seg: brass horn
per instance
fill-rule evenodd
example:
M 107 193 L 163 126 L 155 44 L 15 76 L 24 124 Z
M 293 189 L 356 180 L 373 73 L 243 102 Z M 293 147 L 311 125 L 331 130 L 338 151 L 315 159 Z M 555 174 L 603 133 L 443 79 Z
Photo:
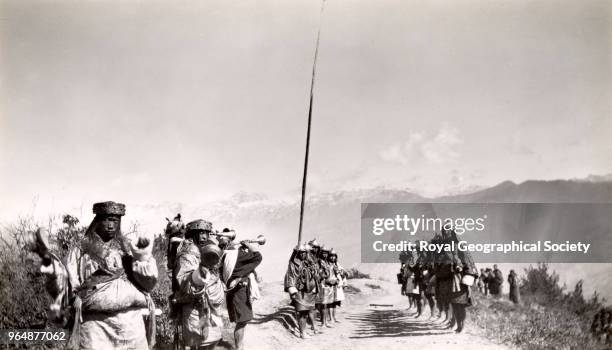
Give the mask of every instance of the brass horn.
M 251 239 L 243 240 L 237 243 L 234 244 L 237 245 L 238 245 L 242 243 L 255 243 L 259 245 L 263 245 L 266 243 L 266 239 L 264 235 L 258 235 L 256 239 Z
M 224 237 L 229 239 L 230 241 L 236 238 L 236 234 L 235 230 L 230 230 L 227 232 L 213 232 L 210 234 L 219 237 Z

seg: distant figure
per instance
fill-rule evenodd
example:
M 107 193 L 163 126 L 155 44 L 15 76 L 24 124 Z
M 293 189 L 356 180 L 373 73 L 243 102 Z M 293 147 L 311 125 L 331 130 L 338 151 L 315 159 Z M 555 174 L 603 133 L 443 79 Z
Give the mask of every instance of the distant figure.
M 499 270 L 497 265 L 494 265 L 493 268 L 492 275 L 489 280 L 489 293 L 495 297 L 499 297 L 501 294 L 502 286 L 504 278 L 502 273 L 501 270 Z
M 334 302 L 334 291 L 333 287 L 337 284 L 337 280 L 334 274 L 333 267 L 328 260 L 331 250 L 321 246 L 319 254 L 319 271 L 318 275 L 319 277 L 318 294 L 315 305 L 319 311 L 321 319 L 321 327 L 327 327 L 329 328 L 333 327 L 327 320 L 331 318 L 330 309 L 331 306 Z
M 435 294 L 441 318 L 443 312 L 445 316 L 444 322 L 452 320 L 449 313 L 450 309 L 450 305 L 453 282 L 453 276 L 452 265 L 449 260 L 444 260 L 444 262 L 437 264 L 434 269 L 435 273 Z M 448 326 L 451 328 L 455 325 L 453 324 Z
M 484 283 L 485 295 L 489 295 L 490 293 L 490 286 L 492 282 L 493 278 L 492 268 L 486 268 L 484 274 L 483 281 Z
M 520 293 L 519 289 L 518 278 L 514 270 L 510 270 L 510 272 L 508 276 L 509 290 L 509 298 L 514 304 L 518 304 L 520 301 Z
M 488 286 L 486 280 L 487 276 L 485 272 L 485 269 L 481 268 L 480 270 L 480 274 L 478 280 L 478 288 L 479 292 L 485 295 L 488 295 Z
M 422 292 L 422 282 L 423 278 L 422 273 L 423 268 L 420 262 L 416 262 L 413 266 L 409 266 L 410 271 L 412 272 L 412 276 L 408 280 L 406 293 L 411 297 L 414 305 L 416 305 L 417 311 L 417 315 L 414 317 L 420 317 L 422 313 L 422 300 L 421 296 Z
M 423 271 L 422 276 L 423 274 L 423 281 L 425 301 L 429 305 L 430 313 L 430 318 L 435 318 L 435 283 L 434 266 L 430 262 Z
M 467 316 L 466 308 L 472 305 L 470 289 L 471 283 L 470 285 L 464 284 L 464 276 L 468 276 L 477 277 L 467 264 L 462 265 L 458 264 L 454 266 L 452 285 L 451 301 L 453 317 L 451 324 L 456 324 L 457 328 L 455 333 L 461 333 L 464 328 L 465 321 Z
M 346 274 L 342 266 L 337 263 L 338 256 L 334 249 L 331 249 L 329 257 L 329 261 L 332 266 L 334 275 L 337 280 L 337 284 L 333 286 L 334 295 L 333 302 L 330 306 L 330 313 L 331 319 L 329 320 L 333 323 L 337 323 L 339 322 L 336 317 L 336 307 L 340 307 L 342 302 L 345 299 L 343 287 L 345 286 L 346 282 L 345 278 Z

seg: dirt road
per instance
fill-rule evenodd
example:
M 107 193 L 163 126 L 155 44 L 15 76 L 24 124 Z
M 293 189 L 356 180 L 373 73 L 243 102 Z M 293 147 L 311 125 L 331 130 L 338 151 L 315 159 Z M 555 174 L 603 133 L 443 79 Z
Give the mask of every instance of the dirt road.
M 435 349 L 509 349 L 508 347 L 494 344 L 481 336 L 479 330 L 468 325 L 462 334 L 457 335 L 451 330 L 444 329 L 441 322 L 429 320 L 428 310 L 420 319 L 416 319 L 413 310 L 408 310 L 407 298 L 399 295 L 398 286 L 389 282 L 374 280 L 351 280 L 350 284 L 361 292 L 349 294 L 348 299 L 338 313 L 340 321 L 331 328 L 324 329 L 322 334 L 316 335 L 308 339 L 297 338 L 297 327 L 292 308 L 287 306 L 288 298 L 282 291 L 282 284 L 266 284 L 262 289 L 262 299 L 256 302 L 255 310 L 256 318 L 247 328 L 246 344 L 248 349 L 267 349 L 274 350 L 326 348 L 336 350 L 377 349 L 416 349 L 420 350 Z M 379 306 L 371 304 L 384 304 L 393 306 Z

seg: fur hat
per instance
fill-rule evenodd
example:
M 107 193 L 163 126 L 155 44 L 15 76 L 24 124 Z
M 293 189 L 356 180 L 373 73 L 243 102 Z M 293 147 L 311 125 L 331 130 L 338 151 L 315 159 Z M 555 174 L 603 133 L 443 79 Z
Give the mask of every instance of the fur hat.
M 201 219 L 200 219 L 189 222 L 186 226 L 187 231 L 201 230 L 204 231 L 212 232 L 213 230 L 212 223 L 208 221 Z
M 111 201 L 101 202 L 93 204 L 93 213 L 97 215 L 112 215 L 125 216 L 125 204 L 118 203 Z

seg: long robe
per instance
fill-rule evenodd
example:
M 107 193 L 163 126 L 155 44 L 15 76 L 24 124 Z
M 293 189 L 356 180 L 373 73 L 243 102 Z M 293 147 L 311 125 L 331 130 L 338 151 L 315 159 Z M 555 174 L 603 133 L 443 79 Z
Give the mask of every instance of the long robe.
M 242 248 L 226 251 L 221 263 L 223 280 L 228 288 L 226 295 L 226 301 L 229 318 L 231 322 L 241 323 L 249 321 L 253 319 L 252 301 L 250 289 L 252 285 L 251 284 L 248 276 L 253 274 L 258 265 L 261 263 L 263 258 L 260 252 L 256 251 L 252 251 Z M 235 263 L 229 264 L 224 263 L 233 255 Z M 231 271 L 227 270 L 231 268 Z
M 307 261 L 302 261 L 293 254 L 288 265 L 284 280 L 284 290 L 291 295 L 295 295 L 295 297 L 290 304 L 298 311 L 306 311 L 313 310 L 315 306 L 315 299 L 317 291 L 317 282 L 313 271 L 311 270 Z
M 519 286 L 516 274 L 512 273 L 511 272 L 508 276 L 509 290 L 509 298 L 513 303 L 518 304 L 520 301 L 520 293 Z
M 345 300 L 345 296 L 343 287 L 346 285 L 346 280 L 344 275 L 345 273 L 344 269 L 336 263 L 332 263 L 332 267 L 335 275 L 338 282 L 333 288 L 333 302 L 337 304 Z
M 319 264 L 319 288 L 317 297 L 316 304 L 330 304 L 334 302 L 334 293 L 333 286 L 328 283 L 333 275 L 333 269 L 332 265 L 328 262 L 320 259 Z
M 502 272 L 498 269 L 494 269 L 491 275 L 492 276 L 489 280 L 489 290 L 491 295 L 495 295 L 496 296 L 500 294 L 501 292 L 501 287 L 503 283 L 503 276 Z
M 66 267 L 72 291 L 82 299 L 82 315 L 83 321 L 80 325 L 78 335 L 80 349 L 148 349 L 147 335 L 143 315 L 149 314 L 154 307 L 148 294 L 156 285 L 158 272 L 155 259 L 149 255 L 135 259 L 123 250 L 118 238 L 105 243 L 93 232 L 87 234 L 81 243 L 70 251 L 66 263 Z
M 210 272 L 203 278 L 199 271 L 200 261 L 200 252 L 198 246 L 189 239 L 186 240 L 178 253 L 175 273 L 179 288 L 175 296 L 181 307 L 181 320 L 185 345 L 191 347 L 212 345 L 220 340 L 223 325 L 221 313 L 222 304 L 224 300 L 223 284 L 216 273 Z

